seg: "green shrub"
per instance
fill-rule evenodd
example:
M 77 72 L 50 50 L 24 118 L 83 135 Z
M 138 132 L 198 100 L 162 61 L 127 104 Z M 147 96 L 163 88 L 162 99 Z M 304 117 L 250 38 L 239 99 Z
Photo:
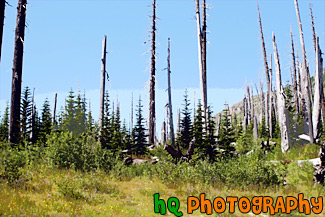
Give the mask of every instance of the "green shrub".
M 1 147 L 0 151 L 3 153 L 1 153 L 0 162 L 0 177 L 6 180 L 10 184 L 11 184 L 20 179 L 24 174 L 23 170 L 22 169 L 26 164 L 27 160 L 27 156 L 25 151 L 20 151 L 17 149 L 11 148 L 9 144 L 2 144 Z

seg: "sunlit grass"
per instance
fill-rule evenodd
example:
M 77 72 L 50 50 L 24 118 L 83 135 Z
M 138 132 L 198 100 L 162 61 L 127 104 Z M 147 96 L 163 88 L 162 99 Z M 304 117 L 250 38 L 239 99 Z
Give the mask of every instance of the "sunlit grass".
M 274 197 L 290 195 L 297 197 L 297 194 L 303 192 L 306 198 L 315 197 L 325 194 L 325 188 L 320 186 L 314 187 L 312 181 L 305 181 L 300 186 L 299 181 L 304 180 L 299 178 L 296 174 L 296 168 L 292 166 L 288 168 L 288 175 L 293 183 L 286 186 L 278 187 L 261 188 L 258 186 L 250 186 L 244 191 L 233 188 L 222 186 L 212 186 L 207 183 L 201 184 L 182 183 L 181 181 L 177 184 L 162 183 L 159 179 L 159 177 L 151 178 L 144 176 L 134 178 L 130 180 L 119 181 L 115 179 L 108 174 L 101 171 L 87 172 L 81 172 L 73 170 L 66 170 L 49 168 L 41 165 L 33 166 L 33 168 L 25 168 L 27 171 L 25 180 L 11 185 L 6 184 L 4 179 L 0 185 L 0 214 L 3 216 L 135 216 L 161 216 L 154 213 L 153 194 L 158 192 L 161 198 L 166 200 L 172 196 L 178 197 L 181 205 L 180 209 L 185 216 L 207 216 L 202 214 L 197 210 L 191 215 L 186 214 L 188 196 L 199 196 L 200 193 L 206 193 L 206 198 L 213 200 L 215 197 L 238 196 L 238 197 L 245 196 L 249 198 L 258 195 L 266 195 Z M 310 180 L 310 168 L 303 169 L 306 176 L 305 180 Z M 235 215 L 231 215 L 226 212 L 220 216 L 246 216 L 237 211 Z M 299 216 L 296 212 L 289 216 Z M 166 214 L 173 216 L 170 212 Z

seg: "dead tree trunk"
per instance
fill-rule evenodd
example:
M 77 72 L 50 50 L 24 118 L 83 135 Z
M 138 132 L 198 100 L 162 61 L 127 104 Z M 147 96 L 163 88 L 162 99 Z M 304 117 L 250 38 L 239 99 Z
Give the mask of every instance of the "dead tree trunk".
M 253 114 L 252 113 L 252 105 L 250 93 L 250 89 L 249 86 L 246 87 L 247 91 L 247 113 L 246 111 L 247 115 L 248 125 L 252 124 L 251 123 Z
M 275 40 L 275 36 L 273 32 L 273 44 L 274 54 L 276 73 L 277 94 L 277 100 L 278 112 L 279 122 L 281 134 L 281 148 L 283 153 L 288 151 L 290 146 L 289 145 L 288 124 L 287 115 L 287 111 L 285 105 L 285 99 L 283 85 L 282 87 L 281 74 L 280 65 L 278 52 L 277 47 Z
M 170 76 L 171 72 L 170 65 L 170 39 L 168 39 L 168 56 L 167 60 L 168 68 L 167 66 L 168 76 L 168 101 L 169 121 L 169 127 L 171 142 L 172 146 L 176 145 L 175 144 L 174 130 L 173 121 L 172 103 L 171 90 L 171 80 Z M 179 147 L 177 147 L 178 149 L 179 151 Z
M 304 40 L 302 27 L 299 10 L 298 4 L 297 0 L 294 0 L 299 28 L 300 35 L 300 39 L 302 54 L 302 69 L 301 73 L 302 81 L 302 92 L 304 104 L 305 109 L 303 110 L 305 111 L 304 116 L 306 123 L 308 123 L 310 142 L 314 144 L 314 137 L 312 120 L 311 107 L 310 86 L 309 88 L 308 75 L 307 58 L 306 56 Z
M 155 73 L 156 67 L 155 69 L 156 59 L 156 44 L 155 46 L 156 38 L 156 0 L 153 0 L 153 6 L 152 27 L 152 34 L 151 61 L 151 67 L 150 86 L 150 90 L 149 111 L 149 144 L 154 144 L 155 142 L 155 127 L 156 123 L 155 106 Z
M 4 22 L 5 14 L 5 10 L 6 0 L 0 0 L 0 62 L 1 60 L 1 56 L 2 46 L 3 32 Z
M 244 132 L 246 133 L 248 123 L 247 104 L 247 100 L 246 96 L 244 96 L 243 103 L 243 124 L 242 122 Z
M 24 40 L 25 30 L 26 10 L 27 4 L 27 0 L 19 0 L 17 10 L 17 19 L 15 37 L 15 45 L 13 65 L 12 82 L 11 105 L 10 117 L 9 136 L 9 143 L 17 143 L 19 140 L 20 126 L 19 128 L 20 116 L 20 108 L 21 90 L 22 76 L 23 56 Z
M 254 140 L 257 140 L 258 138 L 258 127 L 257 118 L 255 112 L 254 102 L 254 98 L 253 89 L 252 92 L 252 109 L 253 125 L 253 132 Z
M 270 56 L 270 66 L 269 70 L 270 78 L 270 91 L 269 98 L 268 102 L 269 102 L 268 110 L 269 116 L 268 114 L 269 120 L 269 128 L 270 138 L 273 138 L 273 118 L 275 118 L 276 120 L 276 115 L 272 115 L 274 110 L 275 114 L 276 113 L 274 105 L 274 101 L 272 100 L 275 100 L 272 86 L 273 86 L 272 81 L 273 83 L 273 73 L 272 69 L 273 65 L 272 60 L 272 53 Z
M 260 30 L 262 45 L 264 59 L 264 63 L 265 69 L 267 86 L 268 90 L 266 99 L 267 103 L 266 104 L 268 105 L 265 112 L 265 121 L 270 132 L 270 136 L 272 139 L 272 114 L 273 113 L 269 112 L 272 108 L 273 107 L 269 105 L 272 105 L 271 94 L 271 83 L 270 79 L 269 70 L 267 59 L 265 44 L 264 39 L 262 24 L 260 12 L 258 3 L 257 6 L 259 18 Z
M 297 80 L 297 70 L 295 55 L 294 44 L 292 32 L 292 28 L 291 30 L 291 41 L 292 53 L 293 69 L 293 76 L 292 74 L 293 80 L 293 92 L 295 104 L 296 112 L 297 116 L 299 113 L 299 104 L 298 97 Z
M 100 136 L 102 131 L 103 126 L 104 112 L 104 108 L 105 90 L 105 84 L 106 78 L 105 80 L 106 74 L 106 51 L 107 37 L 105 34 L 102 44 L 102 49 L 101 68 L 101 73 L 100 92 L 100 107 L 99 120 Z
M 163 121 L 161 129 L 161 142 L 162 144 L 166 144 L 167 140 L 166 126 L 166 122 L 164 121 Z
M 53 117 L 53 125 L 56 126 L 56 113 L 57 99 L 57 93 L 55 93 L 54 102 Z
M 203 116 L 206 123 L 207 100 L 207 96 L 206 75 L 206 9 L 205 0 L 203 0 L 203 26 L 201 31 L 200 10 L 199 0 L 196 0 L 196 15 L 197 25 L 198 45 L 198 55 L 199 63 L 200 81 L 200 85 L 202 102 L 202 106 Z
M 323 83 L 322 66 L 323 60 L 321 56 L 321 50 L 319 46 L 319 39 L 317 36 L 316 43 L 316 57 L 315 76 L 315 89 L 314 98 L 313 117 L 313 130 L 315 137 L 315 139 L 319 138 L 320 134 L 321 120 L 321 115 L 322 99 L 321 101 L 323 90 Z

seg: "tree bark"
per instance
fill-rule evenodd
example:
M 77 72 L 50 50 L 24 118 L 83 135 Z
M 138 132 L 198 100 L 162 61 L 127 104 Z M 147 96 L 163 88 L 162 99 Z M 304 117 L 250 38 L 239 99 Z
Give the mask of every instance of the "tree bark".
M 313 128 L 315 139 L 320 138 L 321 116 L 322 101 L 323 85 L 322 64 L 323 62 L 321 50 L 319 46 L 319 39 L 317 36 L 316 43 L 316 56 L 315 77 L 315 90 L 314 97 L 313 118 Z
M 247 106 L 247 100 L 246 95 L 243 100 L 243 124 L 242 122 L 243 127 L 243 131 L 246 133 L 248 121 Z
M 294 43 L 293 39 L 292 30 L 291 28 L 291 43 L 292 53 L 293 69 L 293 76 L 292 74 L 293 80 L 293 91 L 295 106 L 296 111 L 296 115 L 300 114 L 299 113 L 299 104 L 298 97 L 297 80 L 297 70 L 295 55 Z
M 1 60 L 2 46 L 3 32 L 4 22 L 5 14 L 5 10 L 6 0 L 0 0 L 0 62 Z
M 101 136 L 101 134 L 103 126 L 104 113 L 104 109 L 105 91 L 105 84 L 106 78 L 105 80 L 106 74 L 106 55 L 107 37 L 105 34 L 102 44 L 102 49 L 101 68 L 101 72 L 100 91 L 100 104 L 99 123 L 99 131 Z
M 252 113 L 252 105 L 250 93 L 250 89 L 249 86 L 246 87 L 247 91 L 247 113 L 246 111 L 247 115 L 248 125 L 252 124 L 251 123 L 253 114 Z
M 264 62 L 266 78 L 267 86 L 268 90 L 266 99 L 267 103 L 266 104 L 268 105 L 265 112 L 265 121 L 268 128 L 270 128 L 270 136 L 272 139 L 272 124 L 269 123 L 272 123 L 272 113 L 270 112 L 269 111 L 273 108 L 270 106 L 272 102 L 271 99 L 271 83 L 270 79 L 269 70 L 267 59 L 265 44 L 264 39 L 262 24 L 260 12 L 258 3 L 257 2 L 257 6 L 259 18 L 260 30 L 262 46 L 263 54 L 264 58 Z
M 25 26 L 26 14 L 27 0 L 19 0 L 17 10 L 17 19 L 15 35 L 15 45 L 13 65 L 12 82 L 11 105 L 10 117 L 9 136 L 9 143 L 17 143 L 19 140 L 20 128 L 19 124 L 20 120 L 20 108 L 21 90 L 22 76 L 23 56 L 24 44 Z
M 297 18 L 299 29 L 300 35 L 300 39 L 302 54 L 302 69 L 301 73 L 302 81 L 301 80 L 302 87 L 303 103 L 305 108 L 304 111 L 304 116 L 306 123 L 308 123 L 310 142 L 310 143 L 314 143 L 314 137 L 312 119 L 311 108 L 311 104 L 310 89 L 308 79 L 308 73 L 309 75 L 307 64 L 307 59 L 306 55 L 305 48 L 303 33 L 298 4 L 297 0 L 294 0 L 296 11 Z
M 156 67 L 155 69 L 156 59 L 156 44 L 155 46 L 156 40 L 156 0 L 153 0 L 153 6 L 152 27 L 152 41 L 151 54 L 151 67 L 150 86 L 150 90 L 149 111 L 149 144 L 154 144 L 155 142 L 155 127 L 156 123 L 155 106 L 155 73 Z
M 57 93 L 55 93 L 54 102 L 53 117 L 53 125 L 56 126 L 56 113 L 57 99 Z
M 278 115 L 281 134 L 281 148 L 283 153 L 288 151 L 290 146 L 289 145 L 288 124 L 287 115 L 287 111 L 285 105 L 285 99 L 283 85 L 282 87 L 281 74 L 280 65 L 278 52 L 277 47 L 275 40 L 275 36 L 273 32 L 273 43 L 274 55 L 276 72 L 277 96 Z
M 205 5 L 205 1 L 204 0 L 203 11 L 203 27 L 201 31 L 200 9 L 199 0 L 196 0 L 196 14 L 198 42 L 198 54 L 199 64 L 200 80 L 200 84 L 202 103 L 202 108 L 203 116 L 206 123 L 206 118 L 207 100 L 206 79 L 206 27 L 206 17 L 205 13 L 206 13 Z
M 174 148 L 175 142 L 174 132 L 173 119 L 172 105 L 171 88 L 171 80 L 170 76 L 171 72 L 170 65 L 170 40 L 168 37 L 168 52 L 167 63 L 168 65 L 167 69 L 168 73 L 168 100 L 169 122 L 169 127 L 171 142 L 171 143 Z M 177 147 L 178 149 L 179 151 L 179 147 Z

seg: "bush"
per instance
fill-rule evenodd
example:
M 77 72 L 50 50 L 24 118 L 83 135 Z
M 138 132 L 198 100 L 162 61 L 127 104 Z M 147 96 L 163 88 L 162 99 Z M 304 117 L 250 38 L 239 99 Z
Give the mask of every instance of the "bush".
M 92 136 L 84 134 L 79 136 L 74 136 L 72 132 L 63 132 L 59 133 L 55 133 L 49 136 L 47 141 L 46 154 L 46 158 L 48 162 L 51 166 L 57 166 L 60 168 L 74 168 L 78 170 L 87 171 L 94 170 L 102 168 L 106 171 L 111 169 L 112 165 L 115 161 L 112 154 L 107 150 L 102 149 L 98 141 Z
M 17 149 L 11 148 L 9 144 L 1 144 L 1 148 L 0 149 L 1 153 L 0 164 L 0 177 L 7 180 L 8 183 L 11 184 L 20 179 L 24 174 L 22 168 L 26 165 L 27 159 L 27 155 L 25 151 L 20 151 Z

